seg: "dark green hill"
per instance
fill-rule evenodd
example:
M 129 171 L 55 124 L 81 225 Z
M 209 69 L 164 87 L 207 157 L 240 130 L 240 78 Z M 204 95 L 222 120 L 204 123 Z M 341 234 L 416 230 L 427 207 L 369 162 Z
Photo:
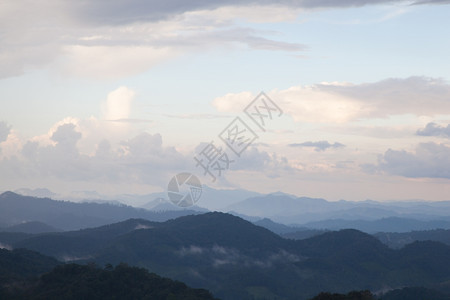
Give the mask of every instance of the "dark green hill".
M 249 250 L 266 251 L 272 251 L 282 247 L 293 244 L 267 229 L 255 225 L 250 222 L 229 214 L 217 212 L 213 212 L 195 216 L 187 216 L 167 221 L 162 228 L 168 231 L 173 235 L 178 235 L 186 241 L 200 244 L 204 246 L 210 246 L 218 244 Z
M 450 296 L 444 294 L 440 292 L 434 290 L 421 287 L 408 287 L 406 288 L 393 290 L 381 296 L 380 300 L 450 300 Z
M 0 249 L 0 281 L 2 284 L 20 278 L 26 278 L 36 276 L 49 271 L 60 263 L 53 258 L 42 255 L 36 252 L 24 249 L 16 249 L 11 251 L 4 249 Z
M 54 259 L 29 250 L 21 249 L 11 251 L 0 248 L 0 299 L 21 299 L 25 300 L 42 299 L 171 299 L 202 300 L 215 299 L 208 291 L 201 289 L 193 289 L 188 287 L 183 283 L 161 277 L 146 270 L 121 264 L 114 268 L 110 265 L 101 270 L 94 265 L 78 265 L 74 264 L 62 265 Z
M 402 247 L 415 241 L 427 241 L 425 240 L 437 241 L 445 244 L 450 245 L 450 230 L 440 229 L 434 229 L 436 230 L 417 231 L 413 231 L 404 233 L 390 232 L 384 232 L 376 233 L 374 236 L 387 245 L 392 248 L 398 249 Z
M 329 232 L 303 240 L 297 242 L 301 245 L 303 252 L 309 256 L 325 256 L 329 257 L 346 255 L 347 256 L 351 256 L 358 250 L 359 256 L 365 255 L 364 256 L 369 257 L 375 255 L 375 253 L 385 254 L 389 252 L 388 247 L 372 236 L 357 230 L 351 229 L 347 229 L 334 232 Z
M 44 299 L 48 300 L 55 299 L 75 300 L 82 299 L 133 299 L 190 300 L 211 300 L 215 299 L 208 291 L 201 289 L 193 289 L 188 287 L 183 283 L 163 278 L 144 269 L 123 265 L 119 265 L 114 268 L 100 269 L 93 266 L 70 264 L 57 267 L 52 271 L 42 276 L 35 286 L 33 286 L 25 291 L 20 295 L 20 299 Z
M 311 299 L 312 300 L 376 300 L 375 296 L 369 291 L 352 291 L 347 294 L 343 294 L 323 292 Z
M 38 252 L 53 256 L 63 261 L 89 258 L 94 253 L 107 245 L 113 239 L 135 230 L 147 228 L 152 228 L 161 224 L 161 223 L 138 219 L 130 219 L 125 221 L 94 228 L 84 229 L 76 231 L 47 234 L 33 235 L 23 235 L 19 237 L 10 235 L 9 240 L 13 237 L 17 240 L 13 243 L 14 247 L 31 249 Z M 0 242 L 3 236 L 0 233 Z
M 32 221 L 30 222 L 26 222 L 4 228 L 3 231 L 8 232 L 17 232 L 35 234 L 42 233 L 57 232 L 61 231 L 61 230 L 43 223 L 43 222 Z
M 268 229 L 273 232 L 281 235 L 289 233 L 295 232 L 302 229 L 306 230 L 307 228 L 292 227 L 279 223 L 274 222 L 270 219 L 269 218 L 265 218 L 260 220 L 253 222 L 254 224 L 265 228 Z
M 158 274 L 185 282 L 191 286 L 209 289 L 216 295 L 224 299 L 309 299 L 323 291 L 335 293 L 347 293 L 352 290 L 372 290 L 423 285 L 444 286 L 450 279 L 450 247 L 439 243 L 423 243 L 413 244 L 400 250 L 392 250 L 372 236 L 356 230 L 342 230 L 338 232 L 330 232 L 304 240 L 293 240 L 285 239 L 264 228 L 257 226 L 238 217 L 222 213 L 207 213 L 193 216 L 186 216 L 160 223 L 136 219 L 101 227 L 84 230 L 31 236 L 12 244 L 41 251 L 45 254 L 77 258 L 84 262 L 92 261 L 101 265 L 109 263 L 116 264 L 123 262 L 145 268 Z

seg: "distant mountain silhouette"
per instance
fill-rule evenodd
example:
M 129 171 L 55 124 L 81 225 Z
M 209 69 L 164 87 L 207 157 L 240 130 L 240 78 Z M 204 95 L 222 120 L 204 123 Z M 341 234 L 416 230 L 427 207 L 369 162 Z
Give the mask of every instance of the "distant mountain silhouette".
M 450 229 L 450 220 L 441 220 L 425 221 L 395 217 L 388 218 L 384 218 L 377 220 L 367 221 L 369 220 L 350 220 L 334 219 L 305 223 L 302 226 L 313 229 L 338 230 L 348 228 L 355 228 L 367 233 L 388 232 L 407 232 L 415 230 L 430 230 L 439 228 L 444 229 Z
M 26 222 L 8 227 L 3 229 L 2 231 L 9 232 L 18 232 L 34 234 L 41 233 L 58 232 L 63 230 L 61 230 L 46 224 L 42 222 L 32 221 L 30 222 Z
M 450 211 L 450 201 L 433 202 L 419 201 L 389 202 L 378 202 L 370 200 L 353 202 L 344 200 L 331 202 L 320 198 L 296 197 L 288 194 L 272 194 L 252 197 L 226 207 L 224 211 L 229 211 L 251 217 L 268 218 L 275 222 L 289 225 L 294 224 L 299 227 L 308 227 L 316 222 L 323 222 L 333 220 L 339 220 L 341 223 L 345 221 L 356 221 L 350 226 L 331 227 L 325 226 L 321 228 L 326 229 L 356 228 L 368 232 L 374 232 L 371 228 L 367 230 L 363 228 L 355 227 L 359 221 L 375 221 L 385 219 L 397 218 L 397 220 L 403 219 L 418 222 L 412 223 L 409 227 L 405 225 L 401 230 L 404 231 L 434 229 L 442 227 L 432 227 L 435 226 L 445 226 L 450 229 L 450 220 L 448 212 Z M 426 221 L 443 221 L 443 223 L 427 224 Z
M 204 184 L 203 187 L 201 197 L 197 203 L 197 208 L 193 210 L 214 211 L 225 211 L 226 207 L 234 203 L 242 201 L 250 197 L 261 196 L 262 194 L 246 190 L 238 189 L 215 189 Z M 167 199 L 167 192 L 160 192 L 158 193 L 153 193 L 146 196 L 152 200 L 138 206 L 148 209 L 154 210 L 155 206 L 164 203 L 169 203 Z
M 153 222 L 141 219 L 129 219 L 129 220 L 104 226 L 76 231 L 47 234 L 33 235 L 7 236 L 8 240 L 2 240 L 3 235 L 0 232 L 0 241 L 6 244 L 12 245 L 16 248 L 25 248 L 34 250 L 57 258 L 62 261 L 69 261 L 85 259 L 90 257 L 114 239 L 135 230 L 152 228 L 162 223 Z
M 262 219 L 253 222 L 254 224 L 265 228 L 286 238 L 293 239 L 304 239 L 312 237 L 324 233 L 329 230 L 310 229 L 305 227 L 299 227 L 289 226 L 282 224 L 274 222 L 267 218 Z
M 45 254 L 83 262 L 93 261 L 101 265 L 109 263 L 116 264 L 122 262 L 146 268 L 161 275 L 182 281 L 194 287 L 206 288 L 222 299 L 251 299 L 261 297 L 292 299 L 309 299 L 323 291 L 346 293 L 352 290 L 376 290 L 409 286 L 438 286 L 450 280 L 450 246 L 434 242 L 416 242 L 398 250 L 391 249 L 372 236 L 356 230 L 345 230 L 330 232 L 303 240 L 285 239 L 266 229 L 232 215 L 217 212 L 186 216 L 160 223 L 136 219 L 97 228 L 68 232 L 34 235 L 23 235 L 10 245 L 14 247 L 23 247 L 40 251 Z
M 47 198 L 38 198 L 19 195 L 12 192 L 4 192 L 0 197 L 0 222 L 9 226 L 15 225 L 26 222 L 35 221 L 44 223 L 50 226 L 64 230 L 74 230 L 82 228 L 95 227 L 121 221 L 132 218 L 140 218 L 158 221 L 163 221 L 185 215 L 196 214 L 199 212 L 186 209 L 185 210 L 161 212 L 153 212 L 143 209 L 138 209 L 130 206 L 99 203 L 78 203 L 63 201 L 57 201 Z
M 260 220 L 253 222 L 254 224 L 268 229 L 278 234 L 282 234 L 296 231 L 299 229 L 282 224 L 274 222 L 268 218 L 265 218 Z
M 403 233 L 389 232 L 381 232 L 374 234 L 378 239 L 390 247 L 398 249 L 402 247 L 415 241 L 425 241 L 429 240 L 433 241 L 437 241 L 445 244 L 450 245 L 450 230 L 437 229 L 435 230 L 419 231 L 415 231 Z
M 156 198 L 155 200 L 151 201 L 141 207 L 148 210 L 156 212 L 175 211 L 185 210 L 185 208 L 176 205 L 172 203 L 168 200 L 163 198 Z M 194 205 L 189 207 L 189 210 L 200 212 L 205 213 L 203 212 L 208 212 L 208 210 L 204 208 Z
M 280 235 L 285 238 L 290 239 L 300 240 L 310 238 L 315 236 L 320 235 L 329 231 L 329 230 L 309 229 L 302 229 L 292 232 L 288 232 Z

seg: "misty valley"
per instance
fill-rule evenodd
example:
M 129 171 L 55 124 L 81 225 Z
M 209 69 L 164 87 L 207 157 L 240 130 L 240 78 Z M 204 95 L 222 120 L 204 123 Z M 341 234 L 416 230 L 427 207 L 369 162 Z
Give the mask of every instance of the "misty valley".
M 39 198 L 7 192 L 0 195 L 0 246 L 0 299 L 311 299 L 450 299 L 450 219 L 439 213 L 447 203 L 432 204 L 419 215 L 413 206 L 391 206 L 370 201 L 356 209 L 352 203 L 334 203 L 279 194 L 252 196 L 232 205 L 235 210 L 227 212 L 212 212 L 200 207 L 171 210 L 167 203 L 158 202 L 159 208 L 138 208 L 116 203 L 55 201 L 49 198 Z M 277 223 L 271 219 L 276 209 L 268 207 L 269 198 L 275 198 L 289 206 L 297 206 L 297 212 L 318 209 L 310 206 L 315 203 L 325 215 L 328 210 L 334 210 L 339 219 L 305 220 L 303 224 L 291 222 L 295 219 L 291 214 L 277 214 Z M 374 209 L 380 213 L 382 205 L 384 213 L 379 219 L 363 219 L 361 212 Z M 249 204 L 257 201 L 267 210 L 258 216 L 249 211 Z M 398 231 L 380 231 L 387 228 L 398 228 Z

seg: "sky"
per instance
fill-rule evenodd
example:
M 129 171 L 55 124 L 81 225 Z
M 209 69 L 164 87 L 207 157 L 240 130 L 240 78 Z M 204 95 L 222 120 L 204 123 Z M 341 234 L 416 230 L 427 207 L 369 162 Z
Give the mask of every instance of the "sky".
M 356 201 L 370 199 L 381 201 L 408 199 L 450 200 L 450 31 L 450 0 L 386 1 L 375 0 L 216 1 L 144 1 L 104 0 L 92 1 L 5 1 L 0 2 L 0 190 L 47 188 L 61 196 L 81 191 L 95 191 L 105 195 L 138 194 L 165 191 L 171 178 L 182 172 L 193 173 L 205 185 L 220 189 L 244 189 L 267 193 L 279 191 L 300 196 L 320 197 L 335 201 L 342 199 Z

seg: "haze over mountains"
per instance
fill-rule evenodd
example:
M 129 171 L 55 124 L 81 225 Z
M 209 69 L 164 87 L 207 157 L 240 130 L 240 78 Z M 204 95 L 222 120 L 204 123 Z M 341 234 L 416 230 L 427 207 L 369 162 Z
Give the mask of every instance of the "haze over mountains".
M 379 202 L 369 200 L 356 202 L 343 200 L 335 202 L 331 202 L 324 199 L 301 197 L 280 193 L 261 195 L 253 192 L 242 190 L 216 190 L 205 186 L 201 200 L 194 206 L 187 208 L 180 208 L 167 201 L 165 193 L 159 193 L 142 196 L 133 196 L 129 195 L 124 199 L 91 200 L 80 203 L 28 197 L 9 192 L 0 195 L 0 214 L 2 222 L 1 227 L 11 226 L 30 221 L 39 221 L 57 229 L 66 230 L 83 228 L 102 225 L 131 218 L 143 218 L 158 221 L 162 221 L 172 218 L 193 213 L 202 213 L 215 210 L 230 213 L 251 221 L 257 221 L 265 218 L 289 226 L 284 232 L 293 232 L 297 227 L 322 230 L 336 230 L 348 228 L 354 228 L 368 233 L 385 232 L 407 232 L 415 230 L 450 229 L 450 201 L 432 202 L 423 201 Z M 134 198 L 139 198 L 140 206 L 136 207 L 120 204 Z M 14 220 L 11 216 L 10 211 L 17 211 Z M 49 215 L 55 208 L 58 213 Z
M 155 212 L 143 209 L 139 209 L 121 204 L 99 203 L 90 202 L 82 203 L 78 203 L 63 201 L 57 201 L 46 198 L 39 198 L 19 195 L 11 192 L 6 192 L 0 195 L 0 218 L 2 227 L 5 227 L 31 221 L 38 221 L 61 230 L 71 230 L 83 228 L 99 226 L 125 220 L 131 218 L 144 218 L 158 221 L 162 221 L 184 215 L 198 213 L 192 210 L 169 211 L 165 212 Z
M 323 291 L 346 293 L 352 290 L 370 290 L 375 293 L 392 289 L 420 286 L 441 293 L 450 293 L 450 252 L 448 202 L 380 203 L 372 201 L 354 202 L 343 201 L 329 202 L 323 199 L 300 198 L 280 193 L 265 195 L 255 195 L 227 206 L 233 214 L 186 209 L 171 210 L 169 203 L 153 198 L 153 211 L 111 202 L 90 202 L 78 203 L 26 196 L 10 192 L 0 194 L 0 218 L 2 226 L 0 233 L 0 247 L 8 249 L 28 249 L 56 259 L 60 262 L 84 264 L 94 262 L 99 265 L 127 263 L 132 266 L 142 267 L 159 275 L 185 282 L 191 287 L 209 289 L 217 298 L 226 299 L 308 299 Z M 97 274 L 98 270 L 80 269 L 81 274 Z M 423 228 L 432 230 L 411 232 L 411 228 Z M 373 231 L 378 228 L 387 228 L 386 232 Z M 231 191 L 222 198 L 241 192 Z M 269 219 L 284 220 L 285 225 Z M 337 230 L 344 226 L 354 229 Z M 334 214 L 342 219 L 333 219 Z M 370 235 L 360 230 L 376 234 Z

